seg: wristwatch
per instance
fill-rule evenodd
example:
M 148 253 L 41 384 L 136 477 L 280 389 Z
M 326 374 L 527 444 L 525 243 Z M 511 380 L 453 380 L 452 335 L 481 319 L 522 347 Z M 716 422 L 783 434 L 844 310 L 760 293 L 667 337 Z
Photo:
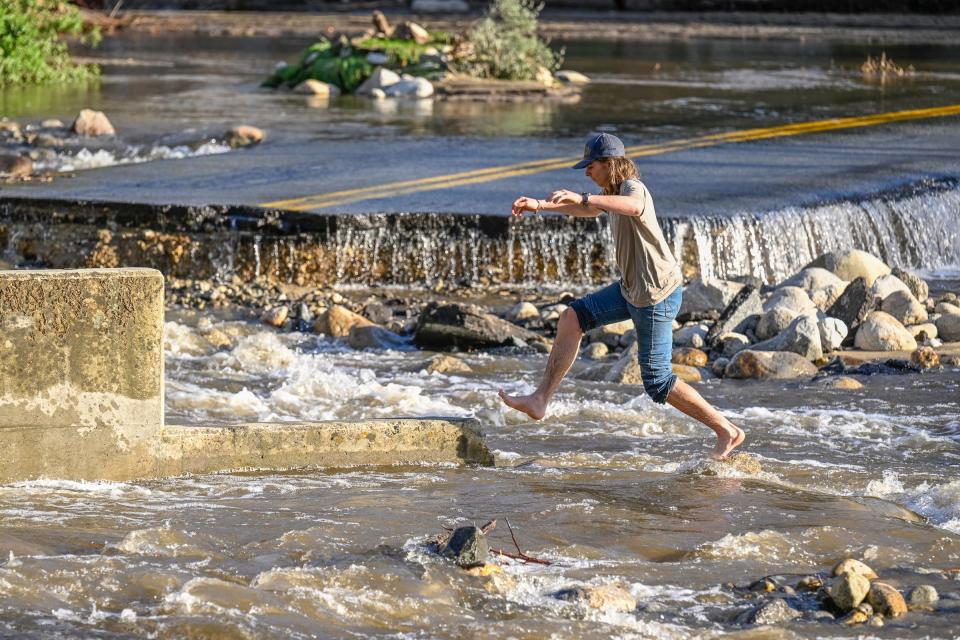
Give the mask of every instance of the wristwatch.
M 589 200 L 590 194 L 587 192 L 582 192 L 581 195 L 581 203 L 579 203 L 583 206 L 589 206 Z

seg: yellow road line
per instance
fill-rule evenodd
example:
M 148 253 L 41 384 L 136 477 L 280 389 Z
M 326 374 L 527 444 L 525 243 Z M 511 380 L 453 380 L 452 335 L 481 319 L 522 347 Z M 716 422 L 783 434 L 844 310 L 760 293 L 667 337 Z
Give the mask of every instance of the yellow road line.
M 531 161 L 424 178 L 395 182 L 264 203 L 260 207 L 302 211 L 328 207 L 371 199 L 383 198 L 494 181 L 571 167 L 576 162 L 567 157 Z M 627 155 L 635 158 L 705 147 L 861 127 L 911 120 L 960 115 L 960 104 L 941 107 L 908 110 L 863 116 L 839 118 L 712 134 L 688 139 L 680 139 L 658 144 L 632 146 L 625 149 Z

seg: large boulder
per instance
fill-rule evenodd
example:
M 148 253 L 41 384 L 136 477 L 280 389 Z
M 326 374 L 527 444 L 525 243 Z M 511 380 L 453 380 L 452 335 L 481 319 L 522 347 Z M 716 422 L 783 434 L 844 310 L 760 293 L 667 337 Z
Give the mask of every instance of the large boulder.
M 759 315 L 762 311 L 762 306 L 758 289 L 747 284 L 734 296 L 724 309 L 705 337 L 706 345 L 713 347 L 721 335 L 732 332 L 742 333 L 746 324 L 751 317 Z
M 821 358 L 823 354 L 820 330 L 816 318 L 806 315 L 800 315 L 794 319 L 786 329 L 776 336 L 765 341 L 752 345 L 751 349 L 759 351 L 775 351 L 796 353 L 810 362 Z
M 881 310 L 888 313 L 899 321 L 902 325 L 910 325 L 923 323 L 929 318 L 925 307 L 907 290 L 898 290 L 883 298 L 881 305 Z
M 703 279 L 697 278 L 689 283 L 684 289 L 682 301 L 678 316 L 682 318 L 690 317 L 696 319 L 704 317 L 710 312 L 718 312 L 726 308 L 740 290 L 745 286 L 741 283 L 717 279 Z
M 912 294 L 918 301 L 923 302 L 929 297 L 929 289 L 928 285 L 922 278 L 911 272 L 895 267 L 892 270 L 892 274 L 901 280 L 909 289 Z
M 371 95 L 374 89 L 384 91 L 391 86 L 401 81 L 400 76 L 395 72 L 385 68 L 381 67 L 375 70 L 372 75 L 357 88 L 356 93 L 360 95 Z
M 818 321 L 818 326 L 820 334 L 822 352 L 827 353 L 839 349 L 848 334 L 848 327 L 840 320 L 836 318 L 826 317 Z
M 771 309 L 760 316 L 755 329 L 755 334 L 758 339 L 765 340 L 775 337 L 785 330 L 794 320 L 799 314 L 791 308 L 778 306 Z
M 898 278 L 890 273 L 877 278 L 871 286 L 870 291 L 876 298 L 883 300 L 895 292 L 902 291 L 912 295 L 908 286 Z
M 864 251 L 851 249 L 844 251 L 827 253 L 813 261 L 806 267 L 822 267 L 830 271 L 843 280 L 852 281 L 860 277 L 864 278 L 868 287 L 872 286 L 877 277 L 891 273 L 890 267 L 874 256 Z
M 116 131 L 107 117 L 103 112 L 89 109 L 82 109 L 76 118 L 72 126 L 72 131 L 78 135 L 90 137 L 96 137 L 108 135 L 115 135 Z
M 817 373 L 817 368 L 812 363 L 796 353 L 786 352 L 769 352 L 747 349 L 736 354 L 728 364 L 724 372 L 724 377 L 747 379 L 785 379 L 805 377 L 811 377 Z
M 335 304 L 317 318 L 314 325 L 314 330 L 319 333 L 338 338 L 349 336 L 351 329 L 355 326 L 366 326 L 374 324 L 371 321 L 359 314 L 353 312 L 341 305 Z
M 805 290 L 798 287 L 788 286 L 784 286 L 775 290 L 763 305 L 763 311 L 765 312 L 775 308 L 784 308 L 792 310 L 799 314 L 811 311 L 815 311 L 816 307 Z
M 917 347 L 917 342 L 911 334 L 902 324 L 889 314 L 882 311 L 871 311 L 857 329 L 854 343 L 856 348 L 869 351 L 914 351 Z
M 433 301 L 421 313 L 414 329 L 414 342 L 418 347 L 443 351 L 453 349 L 479 349 L 522 344 L 531 341 L 541 341 L 540 336 L 489 313 L 474 305 L 460 304 L 441 304 Z
M 873 308 L 874 304 L 873 297 L 869 294 L 865 278 L 857 278 L 847 286 L 837 301 L 827 309 L 826 316 L 838 318 L 851 330 L 855 329 L 859 324 Z
M 937 329 L 938 337 L 944 341 L 949 342 L 953 342 L 960 341 L 960 313 L 944 313 L 936 320 L 935 325 Z
M 779 286 L 789 286 L 798 287 L 810 292 L 828 287 L 837 284 L 844 286 L 848 284 L 830 271 L 826 269 L 818 267 L 809 267 L 802 270 L 793 276 L 782 282 Z
M 811 291 L 810 296 L 811 300 L 818 309 L 822 311 L 826 311 L 831 306 L 838 300 L 849 283 L 842 281 L 835 283 L 823 288 Z
M 426 98 L 434 95 L 434 86 L 430 81 L 422 77 L 416 77 L 409 79 L 403 79 L 385 89 L 385 93 L 387 97 L 400 98 Z

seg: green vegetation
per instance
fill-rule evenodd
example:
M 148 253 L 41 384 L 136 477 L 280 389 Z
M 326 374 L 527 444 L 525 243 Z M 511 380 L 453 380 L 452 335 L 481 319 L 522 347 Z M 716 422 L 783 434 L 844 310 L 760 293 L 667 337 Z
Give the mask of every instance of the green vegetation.
M 457 70 L 473 77 L 512 80 L 530 80 L 535 79 L 541 67 L 553 72 L 558 69 L 562 61 L 562 53 L 554 53 L 545 41 L 537 35 L 537 20 L 543 4 L 535 4 L 532 0 L 494 0 L 486 15 L 469 33 L 467 39 L 472 48 L 471 53 L 455 60 L 454 65 Z
M 77 8 L 62 0 L 1 0 L 0 5 L 0 86 L 16 84 L 37 84 L 83 80 L 97 75 L 99 71 L 96 66 L 76 64 L 69 55 L 66 44 L 60 39 L 64 35 L 80 35 L 82 40 L 97 44 L 100 38 L 99 30 L 94 30 L 85 34 L 81 14 Z

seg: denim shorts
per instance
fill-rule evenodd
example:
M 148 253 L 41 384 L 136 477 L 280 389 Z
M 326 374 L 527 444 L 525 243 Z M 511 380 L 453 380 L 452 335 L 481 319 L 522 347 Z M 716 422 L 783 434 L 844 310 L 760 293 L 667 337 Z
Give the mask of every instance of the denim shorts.
M 649 306 L 637 307 L 629 303 L 622 295 L 620 283 L 617 282 L 574 301 L 569 305 L 576 313 L 581 329 L 585 332 L 597 327 L 616 322 L 632 319 L 636 330 L 638 342 L 638 358 L 644 389 L 654 402 L 664 404 L 677 379 L 672 370 L 673 322 L 678 313 L 682 298 L 682 286 L 678 285 L 675 290 L 659 302 Z

